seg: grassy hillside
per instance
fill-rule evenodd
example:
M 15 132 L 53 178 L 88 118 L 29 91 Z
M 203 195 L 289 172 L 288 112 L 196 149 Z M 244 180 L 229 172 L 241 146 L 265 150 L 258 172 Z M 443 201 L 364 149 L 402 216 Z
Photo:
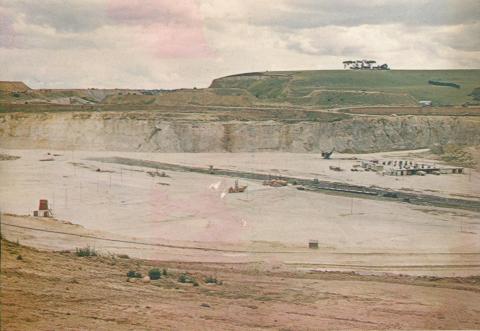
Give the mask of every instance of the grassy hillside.
M 480 87 L 480 70 L 402 70 L 380 71 L 326 70 L 324 71 L 305 71 L 252 73 L 229 76 L 217 79 L 212 82 L 211 88 L 236 88 L 245 89 L 256 97 L 265 101 L 280 102 L 286 102 L 301 105 L 312 105 L 324 107 L 363 106 L 385 105 L 394 106 L 415 106 L 419 100 L 431 100 L 436 106 L 472 104 L 478 103 L 471 95 L 475 88 Z M 459 84 L 460 88 L 449 87 L 429 84 L 429 81 L 435 81 Z
M 297 71 L 246 73 L 215 79 L 209 88 L 203 89 L 154 90 L 100 89 L 30 89 L 22 82 L 0 82 L 0 104 L 45 104 L 110 106 L 117 105 L 136 107 L 181 106 L 295 108 L 307 107 L 324 108 L 338 108 L 380 106 L 416 107 L 419 100 L 431 100 L 434 106 L 480 105 L 480 70 L 402 70 L 380 71 L 324 70 L 322 71 Z
M 147 95 L 139 93 L 133 94 L 130 93 L 126 94 L 113 94 L 105 98 L 102 102 L 104 104 L 125 104 L 148 105 L 180 106 L 184 105 L 203 106 L 228 106 L 233 107 L 252 106 L 256 100 L 252 95 L 243 89 L 230 88 L 228 89 L 185 89 L 170 91 L 165 91 L 151 95 Z

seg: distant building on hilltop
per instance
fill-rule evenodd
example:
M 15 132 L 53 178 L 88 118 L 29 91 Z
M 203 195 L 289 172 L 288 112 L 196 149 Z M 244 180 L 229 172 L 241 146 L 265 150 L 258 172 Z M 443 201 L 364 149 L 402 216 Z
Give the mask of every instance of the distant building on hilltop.
M 389 70 L 388 64 L 384 64 L 375 66 L 376 61 L 374 60 L 367 60 L 363 59 L 365 60 L 351 60 L 343 61 L 344 69 L 359 70 Z
M 427 107 L 432 106 L 432 101 L 430 100 L 421 100 L 417 103 L 423 107 Z

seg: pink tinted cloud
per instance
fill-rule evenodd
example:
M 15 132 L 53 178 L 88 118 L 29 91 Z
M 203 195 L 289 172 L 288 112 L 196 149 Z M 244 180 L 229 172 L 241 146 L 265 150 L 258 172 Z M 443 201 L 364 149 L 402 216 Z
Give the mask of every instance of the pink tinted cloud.
M 135 26 L 140 28 L 142 33 L 141 40 L 134 40 L 133 43 L 138 44 L 148 49 L 157 56 L 163 58 L 178 58 L 176 57 L 197 58 L 208 57 L 212 55 L 212 51 L 209 47 L 204 34 L 204 25 L 200 10 L 195 0 L 109 0 L 107 7 L 107 14 L 114 24 Z
M 9 14 L 9 13 L 4 10 L 3 11 L 1 7 L 0 10 L 0 47 L 7 48 L 13 47 L 14 46 L 15 38 L 15 31 L 13 25 L 13 20 Z

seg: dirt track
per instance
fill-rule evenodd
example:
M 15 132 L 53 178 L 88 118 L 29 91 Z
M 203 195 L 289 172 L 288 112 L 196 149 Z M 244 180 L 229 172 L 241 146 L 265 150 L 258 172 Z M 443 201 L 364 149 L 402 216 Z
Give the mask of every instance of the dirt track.
M 431 278 L 362 276 L 349 273 L 308 273 L 294 272 L 280 265 L 254 264 L 163 263 L 108 256 L 104 257 L 77 257 L 74 253 L 42 252 L 2 240 L 1 269 L 2 330 L 49 330 L 53 329 L 140 330 L 146 329 L 249 330 L 270 328 L 287 330 L 328 329 L 480 329 L 480 279 L 476 278 Z M 169 276 L 157 281 L 129 283 L 126 276 L 127 270 L 136 270 L 145 275 L 153 265 L 168 268 Z M 186 270 L 200 282 L 198 287 L 177 282 L 178 275 Z M 206 285 L 203 278 L 212 275 L 223 281 L 223 285 Z

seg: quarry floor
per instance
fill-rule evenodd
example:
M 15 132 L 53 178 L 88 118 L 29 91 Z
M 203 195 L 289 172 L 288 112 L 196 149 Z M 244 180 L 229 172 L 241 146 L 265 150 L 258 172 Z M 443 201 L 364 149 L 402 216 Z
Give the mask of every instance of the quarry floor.
M 92 161 L 95 157 L 118 156 L 177 164 L 240 170 L 344 182 L 476 200 L 480 195 L 480 174 L 470 168 L 462 175 L 395 177 L 383 176 L 370 172 L 356 173 L 348 170 L 361 159 L 379 158 L 420 160 L 418 151 L 354 155 L 334 154 L 333 160 L 324 160 L 316 154 L 260 153 L 254 154 L 175 154 L 34 150 L 0 150 L 0 153 L 21 156 L 16 160 L 0 161 L 0 196 L 2 216 L 2 235 L 8 240 L 47 250 L 73 249 L 90 245 L 101 251 L 126 254 L 132 257 L 156 260 L 213 263 L 259 263 L 288 265 L 299 271 L 351 271 L 371 275 L 398 274 L 458 277 L 478 275 L 480 271 L 480 214 L 474 211 L 413 205 L 405 203 L 302 191 L 292 186 L 273 188 L 253 180 L 240 180 L 240 185 L 249 185 L 245 193 L 223 194 L 234 182 L 235 178 L 178 171 L 166 171 L 167 178 L 150 168 Z M 29 217 L 38 205 L 38 199 L 48 199 L 55 216 L 51 219 Z M 308 240 L 319 240 L 319 250 L 308 249 Z M 330 165 L 339 166 L 347 171 L 336 172 L 329 169 Z

